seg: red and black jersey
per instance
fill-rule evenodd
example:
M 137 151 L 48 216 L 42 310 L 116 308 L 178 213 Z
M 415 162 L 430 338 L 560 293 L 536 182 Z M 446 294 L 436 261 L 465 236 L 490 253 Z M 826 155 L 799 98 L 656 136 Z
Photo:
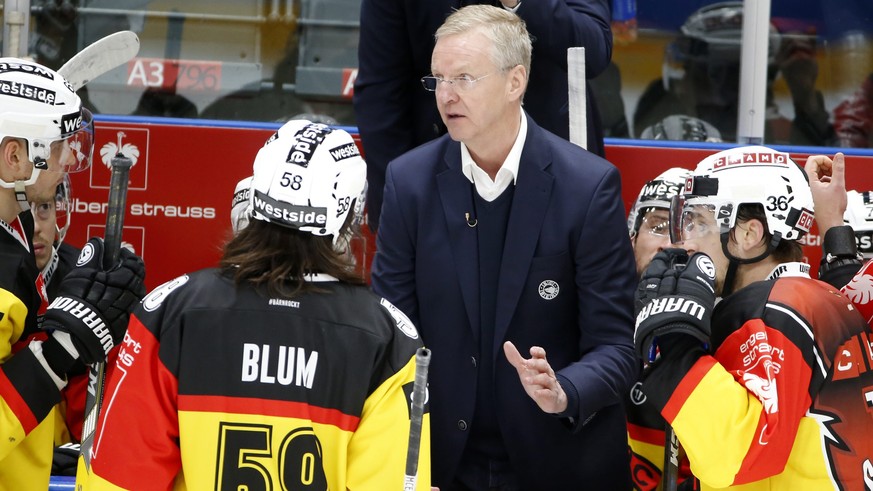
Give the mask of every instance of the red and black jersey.
M 644 374 L 643 392 L 675 430 L 689 458 L 692 472 L 701 481 L 702 489 L 731 488 L 757 490 L 829 489 L 852 490 L 870 489 L 873 476 L 873 364 L 870 330 L 853 305 L 834 287 L 804 277 L 785 277 L 751 284 L 719 303 L 713 312 L 710 354 L 701 348 L 680 353 L 667 353 Z
M 409 404 L 415 369 L 414 354 L 422 343 L 416 329 L 401 312 L 363 287 L 319 280 L 320 291 L 291 298 L 275 298 L 250 288 L 236 288 L 230 279 L 211 269 L 173 279 L 148 295 L 134 313 L 115 365 L 110 372 L 92 452 L 92 471 L 88 489 L 235 489 L 379 490 L 402 489 L 409 433 Z M 429 490 L 429 415 L 424 417 L 417 489 Z
M 33 217 L 29 211 L 24 211 L 10 224 L 0 221 L 0 490 L 47 490 L 51 468 L 55 422 L 54 409 L 61 399 L 59 389 L 28 345 L 30 341 L 43 334 L 37 329 L 37 314 L 46 307 L 44 283 L 36 265 L 32 250 Z

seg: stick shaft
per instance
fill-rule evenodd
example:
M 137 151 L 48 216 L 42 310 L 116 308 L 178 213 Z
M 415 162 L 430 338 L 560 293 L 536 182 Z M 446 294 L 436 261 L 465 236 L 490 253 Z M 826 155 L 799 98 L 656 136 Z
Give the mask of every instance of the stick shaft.
M 662 491 L 674 491 L 677 489 L 678 479 L 678 440 L 672 427 L 669 424 L 665 426 L 665 456 L 662 482 L 663 482 Z
M 416 362 L 415 377 L 411 397 L 410 430 L 407 453 L 406 474 L 404 481 L 404 491 L 411 491 L 415 489 L 416 485 L 417 470 L 420 450 L 421 434 L 426 394 L 428 371 L 431 354 L 430 350 L 422 347 L 417 350 L 415 358 Z
M 111 174 L 104 245 L 103 265 L 107 270 L 119 262 L 122 239 L 124 217 L 126 210 L 126 202 L 130 169 L 133 165 L 130 159 L 118 153 L 111 161 Z M 86 393 L 85 416 L 82 435 L 81 452 L 87 468 L 90 469 L 91 449 L 93 445 L 97 420 L 102 403 L 105 380 L 105 363 L 95 363 L 90 366 L 88 389 Z

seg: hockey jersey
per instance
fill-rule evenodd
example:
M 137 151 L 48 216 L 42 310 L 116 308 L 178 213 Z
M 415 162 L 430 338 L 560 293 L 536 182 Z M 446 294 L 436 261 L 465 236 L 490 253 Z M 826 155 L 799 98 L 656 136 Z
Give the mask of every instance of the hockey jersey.
M 363 287 L 343 284 L 323 275 L 310 278 L 324 291 L 277 299 L 251 288 L 236 289 L 232 281 L 213 268 L 177 278 L 150 292 L 133 314 L 115 366 L 110 372 L 92 452 L 91 473 L 88 484 L 90 490 L 149 489 L 403 490 L 410 421 L 410 397 L 414 379 L 416 349 L 423 345 L 415 328 L 401 312 Z M 422 427 L 417 489 L 430 490 L 429 416 L 426 412 Z
M 30 211 L 21 213 L 13 223 L 0 222 L 0 491 L 45 491 L 48 487 L 51 468 L 56 417 L 54 411 L 61 399 L 60 390 L 32 350 L 27 348 L 28 342 L 41 334 L 37 328 L 37 313 L 46 307 L 44 285 L 32 252 L 33 219 Z
M 783 277 L 751 284 L 721 301 L 713 311 L 710 354 L 701 348 L 675 353 L 668 352 L 644 374 L 642 389 L 650 404 L 654 404 L 674 429 L 689 457 L 693 474 L 701 480 L 702 489 L 784 490 L 817 490 L 821 489 L 858 490 L 871 489 L 873 482 L 873 353 L 869 328 L 852 304 L 832 286 L 806 277 Z

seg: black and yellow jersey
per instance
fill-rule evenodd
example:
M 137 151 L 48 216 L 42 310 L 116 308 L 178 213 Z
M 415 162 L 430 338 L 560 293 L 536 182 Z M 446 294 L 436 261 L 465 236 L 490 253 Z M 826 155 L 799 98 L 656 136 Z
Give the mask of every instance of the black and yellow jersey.
M 48 487 L 54 445 L 55 407 L 61 400 L 60 389 L 28 345 L 30 341 L 45 335 L 37 329 L 37 315 L 46 308 L 44 283 L 36 265 L 32 250 L 33 221 L 30 211 L 24 211 L 11 223 L 0 222 L 0 490 L 26 491 L 30 490 L 45 491 Z
M 323 291 L 290 298 L 273 298 L 252 288 L 235 288 L 231 280 L 212 268 L 174 279 L 152 291 L 135 311 L 108 382 L 92 451 L 92 472 L 86 489 L 187 489 L 386 490 L 403 489 L 410 421 L 410 396 L 414 378 L 416 350 L 423 344 L 415 328 L 401 312 L 363 287 L 347 285 L 325 276 L 312 277 Z M 429 444 L 429 415 L 425 413 L 419 460 L 417 489 L 430 490 Z
M 853 305 L 832 286 L 806 277 L 784 277 L 751 284 L 720 302 L 713 311 L 710 354 L 701 348 L 675 354 L 667 353 L 644 374 L 642 389 L 649 404 L 653 404 L 673 427 L 691 463 L 691 470 L 704 489 L 783 490 L 839 489 L 844 491 L 870 489 L 873 472 L 873 367 L 870 330 Z

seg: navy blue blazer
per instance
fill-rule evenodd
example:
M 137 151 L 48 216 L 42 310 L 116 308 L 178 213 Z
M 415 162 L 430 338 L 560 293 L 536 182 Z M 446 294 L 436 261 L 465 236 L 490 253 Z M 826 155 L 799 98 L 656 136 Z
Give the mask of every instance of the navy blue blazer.
M 636 284 L 634 259 L 626 227 L 618 170 L 610 163 L 540 128 L 528 116 L 528 130 L 512 201 L 498 285 L 479 285 L 477 233 L 464 216 L 473 210 L 473 186 L 461 171 L 460 144 L 446 135 L 406 153 L 388 165 L 383 208 L 372 270 L 372 289 L 404 311 L 415 323 L 433 354 L 429 374 L 433 485 L 446 486 L 451 483 L 464 448 L 475 409 L 480 321 L 478 288 L 497 288 L 498 305 L 492 356 L 495 367 L 493 377 L 500 428 L 510 459 L 524 489 L 568 489 L 605 490 L 630 489 L 625 417 L 621 401 L 638 375 L 633 343 L 633 295 Z M 532 344 L 544 347 L 552 367 L 572 384 L 579 396 L 579 410 L 572 420 L 544 413 L 524 391 L 514 368 L 508 363 L 501 347 L 510 339 L 526 358 Z M 558 283 L 557 297 L 539 291 L 547 279 Z
M 353 99 L 355 116 L 368 166 L 369 189 L 367 199 L 368 220 L 374 231 L 378 223 L 387 163 L 406 151 L 446 133 L 436 106 L 434 94 L 423 90 L 419 78 L 430 74 L 435 31 L 452 11 L 467 4 L 488 3 L 499 5 L 498 0 L 361 0 L 358 68 Z M 524 0 L 517 10 L 534 39 L 531 71 L 524 101 L 526 111 L 544 128 L 564 138 L 569 136 L 567 48 L 573 46 L 586 47 L 586 77 L 593 78 L 605 70 L 611 59 L 612 45 L 610 0 Z M 603 135 L 599 114 L 588 90 L 587 107 L 588 150 L 603 156 Z

